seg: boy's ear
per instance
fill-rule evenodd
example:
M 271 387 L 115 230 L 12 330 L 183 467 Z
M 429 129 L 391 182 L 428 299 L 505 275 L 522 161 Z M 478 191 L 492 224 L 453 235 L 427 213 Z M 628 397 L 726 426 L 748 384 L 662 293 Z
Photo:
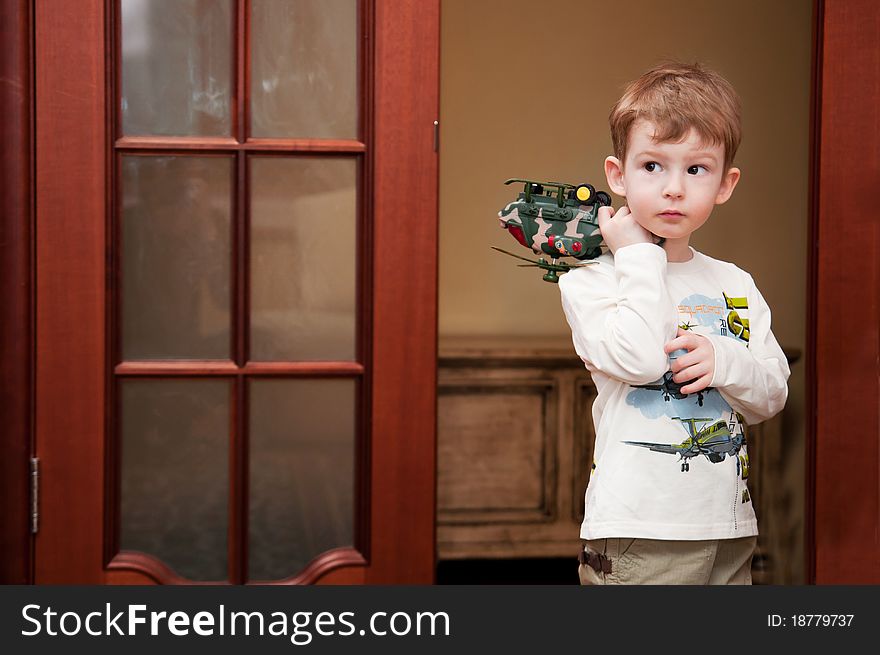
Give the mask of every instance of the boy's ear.
M 613 156 L 610 156 L 605 159 L 604 166 L 607 181 L 611 191 L 619 196 L 625 196 L 626 192 L 623 174 L 622 165 L 619 159 Z
M 715 204 L 718 205 L 725 203 L 730 197 L 740 178 L 741 174 L 740 169 L 732 166 L 723 177 L 719 191 L 716 197 Z

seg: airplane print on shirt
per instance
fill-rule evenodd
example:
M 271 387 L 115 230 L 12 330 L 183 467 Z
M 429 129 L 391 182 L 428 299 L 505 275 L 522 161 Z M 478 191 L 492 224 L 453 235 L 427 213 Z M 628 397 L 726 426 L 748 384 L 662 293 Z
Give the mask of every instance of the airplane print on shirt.
M 633 386 L 626 403 L 639 409 L 645 418 L 656 419 L 665 416 L 681 425 L 683 441 L 679 443 L 659 443 L 637 440 L 627 440 L 623 443 L 660 453 L 678 455 L 682 473 L 690 470 L 690 459 L 701 456 L 713 464 L 722 463 L 728 456 L 736 461 L 737 473 L 744 481 L 748 476 L 748 458 L 743 418 L 724 399 L 715 389 L 710 387 L 696 393 L 684 394 L 680 388 L 688 383 L 673 382 L 671 370 L 652 384 Z M 717 335 L 741 340 L 748 348 L 749 327 L 747 298 L 728 295 L 722 291 L 722 298 L 710 298 L 701 294 L 694 294 L 683 299 L 678 303 L 679 323 L 682 328 L 704 335 Z M 742 503 L 749 499 L 744 494 Z

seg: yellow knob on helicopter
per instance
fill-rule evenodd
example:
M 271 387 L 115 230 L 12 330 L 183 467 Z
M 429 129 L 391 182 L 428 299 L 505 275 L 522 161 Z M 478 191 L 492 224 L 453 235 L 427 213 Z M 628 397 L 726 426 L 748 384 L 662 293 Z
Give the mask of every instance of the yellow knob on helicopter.
M 581 185 L 576 188 L 575 195 L 579 201 L 584 202 L 588 201 L 592 195 L 592 189 L 587 185 Z

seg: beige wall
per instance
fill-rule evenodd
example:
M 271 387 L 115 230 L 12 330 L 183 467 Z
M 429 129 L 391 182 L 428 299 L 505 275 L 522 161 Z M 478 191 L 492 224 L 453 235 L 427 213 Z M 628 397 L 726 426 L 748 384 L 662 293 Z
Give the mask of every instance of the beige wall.
M 805 307 L 811 20 L 811 0 L 698 0 L 631 0 L 621 3 L 599 0 L 441 0 L 440 295 L 439 330 L 442 337 L 534 335 L 563 338 L 569 335 L 555 286 L 544 282 L 534 270 L 516 268 L 513 260 L 488 249 L 492 245 L 528 255 L 498 224 L 495 213 L 515 195 L 514 189 L 501 183 L 509 177 L 585 182 L 607 190 L 601 164 L 611 148 L 606 115 L 625 83 L 664 57 L 698 61 L 722 72 L 740 92 L 744 104 L 743 141 L 736 162 L 744 174 L 734 195 L 691 240 L 693 245 L 710 256 L 734 262 L 751 273 L 773 311 L 773 331 L 782 345 L 803 350 L 805 341 Z M 803 361 L 794 365 L 785 417 L 786 441 L 791 467 L 782 473 L 791 492 L 791 513 L 803 516 Z M 792 579 L 800 580 L 800 553 L 794 553 Z

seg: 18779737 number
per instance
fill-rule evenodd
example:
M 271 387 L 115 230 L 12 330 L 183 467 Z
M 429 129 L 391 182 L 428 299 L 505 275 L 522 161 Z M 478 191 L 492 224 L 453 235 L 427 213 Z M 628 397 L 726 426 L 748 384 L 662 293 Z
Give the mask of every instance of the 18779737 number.
M 768 627 L 851 627 L 854 618 L 854 614 L 793 614 L 788 616 L 784 616 L 776 614 L 768 614 Z

